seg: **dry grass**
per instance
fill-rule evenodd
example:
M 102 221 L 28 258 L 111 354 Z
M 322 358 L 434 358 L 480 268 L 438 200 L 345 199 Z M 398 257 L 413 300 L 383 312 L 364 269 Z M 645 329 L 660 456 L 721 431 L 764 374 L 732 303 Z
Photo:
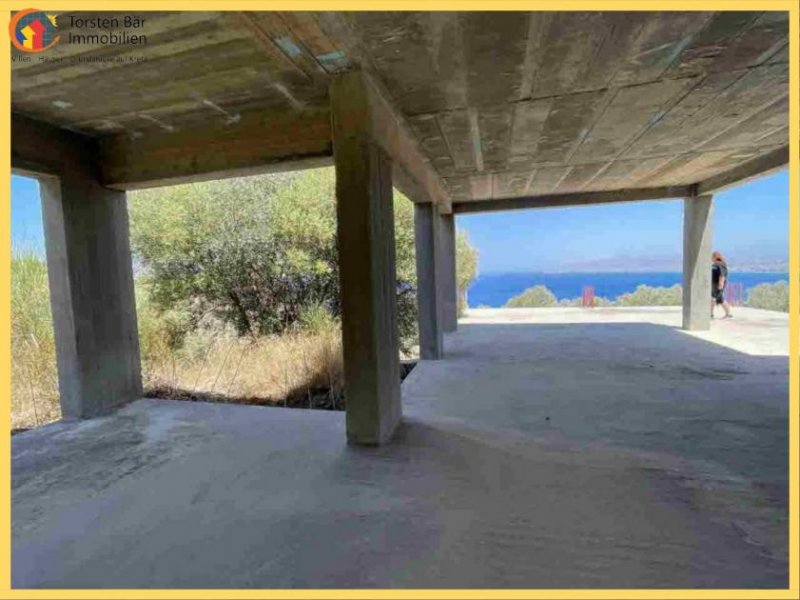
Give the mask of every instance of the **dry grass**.
M 253 339 L 238 337 L 218 323 L 189 333 L 180 349 L 171 348 L 167 342 L 168 322 L 152 311 L 144 295 L 138 308 L 144 384 L 148 395 L 165 398 L 211 400 L 228 402 L 333 409 L 343 409 L 342 389 L 343 371 L 339 323 L 323 310 L 310 310 L 308 318 L 293 330 L 284 334 Z M 12 430 L 33 428 L 61 418 L 58 388 L 55 349 L 46 267 L 43 260 L 35 254 L 15 251 L 12 262 Z
M 11 378 L 12 396 L 12 430 L 28 428 L 57 420 L 61 417 L 55 361 L 55 346 L 50 309 L 47 272 L 43 261 L 34 252 L 14 251 L 11 268 L 11 322 L 12 368 Z
M 237 337 L 224 332 L 211 333 L 205 332 L 190 335 L 185 349 L 163 354 L 156 360 L 145 360 L 143 367 L 145 396 L 185 400 L 206 400 L 223 402 L 340 410 L 345 407 L 342 396 L 343 368 L 339 327 L 335 323 L 320 330 L 300 330 L 280 335 L 250 339 Z M 15 340 L 13 357 L 12 394 L 12 429 L 27 429 L 60 419 L 60 412 L 54 349 L 51 337 L 40 341 L 31 335 L 27 339 Z
M 11 430 L 26 429 L 56 421 L 61 418 L 54 349 L 51 340 L 39 340 L 32 336 L 26 340 L 15 345 L 12 360 L 12 403 Z
M 146 362 L 144 366 L 145 387 L 149 396 L 174 399 L 209 400 L 251 404 L 270 404 L 284 406 L 335 409 L 342 409 L 342 385 L 343 373 L 340 332 L 337 324 L 331 323 L 312 330 L 299 330 L 279 335 L 253 339 L 241 338 L 225 333 L 196 333 L 188 339 L 184 351 Z

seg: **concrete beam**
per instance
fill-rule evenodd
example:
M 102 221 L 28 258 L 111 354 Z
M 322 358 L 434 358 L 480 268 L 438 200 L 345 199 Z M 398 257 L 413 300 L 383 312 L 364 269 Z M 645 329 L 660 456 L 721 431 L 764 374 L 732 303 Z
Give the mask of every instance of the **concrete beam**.
M 391 157 L 395 171 L 395 179 L 401 186 L 401 190 L 415 202 L 433 202 L 441 212 L 449 213 L 451 209 L 451 201 L 443 182 L 420 147 L 401 110 L 394 106 L 388 93 L 376 78 L 360 71 L 357 76 L 363 81 L 363 87 L 371 108 L 369 115 L 372 135 L 376 143 Z M 398 169 L 404 173 L 398 174 Z
M 375 101 L 365 78 L 359 72 L 351 72 L 333 80 L 330 90 L 335 155 L 339 258 L 345 385 L 347 436 L 351 443 L 373 445 L 385 443 L 390 439 L 401 418 L 399 355 L 396 295 L 395 245 L 392 189 L 391 162 L 385 150 L 376 142 L 376 127 L 381 123 L 378 114 L 386 113 Z
M 138 138 L 122 135 L 101 139 L 100 144 L 101 181 L 105 186 L 117 189 L 128 190 L 190 182 L 330 165 L 332 152 L 330 112 L 322 110 L 289 113 L 259 112 L 242 113 L 239 122 L 228 124 L 214 121 L 199 129 L 176 130 L 171 132 L 151 133 Z
M 679 198 L 693 194 L 694 186 L 668 186 L 666 187 L 631 189 L 609 191 L 559 194 L 549 194 L 496 199 L 487 199 L 453 203 L 453 212 L 457 214 L 539 208 L 553 208 L 625 202 Z
M 683 220 L 683 272 L 682 303 L 682 324 L 684 330 L 708 330 L 710 326 L 711 280 L 711 262 L 713 227 L 713 195 L 705 195 L 685 198 Z
M 35 176 L 44 174 L 55 175 L 68 171 L 80 171 L 92 176 L 96 174 L 97 154 L 96 141 L 92 138 L 45 123 L 17 113 L 11 113 L 11 168 L 20 173 Z
M 726 189 L 769 174 L 785 168 L 789 162 L 789 147 L 785 146 L 755 159 L 746 162 L 727 172 L 709 178 L 697 184 L 697 194 L 718 193 Z
M 440 216 L 441 224 L 439 230 L 441 238 L 440 266 L 438 280 L 441 307 L 442 327 L 445 332 L 451 332 L 457 330 L 458 310 L 458 296 L 456 266 L 456 245 L 455 218 L 453 214 Z
M 441 276 L 441 237 L 440 230 L 442 217 L 439 216 L 431 203 L 416 203 L 415 208 L 415 245 L 417 280 L 417 300 L 420 358 L 427 360 L 438 359 L 442 357 L 443 347 L 442 319 L 438 281 Z

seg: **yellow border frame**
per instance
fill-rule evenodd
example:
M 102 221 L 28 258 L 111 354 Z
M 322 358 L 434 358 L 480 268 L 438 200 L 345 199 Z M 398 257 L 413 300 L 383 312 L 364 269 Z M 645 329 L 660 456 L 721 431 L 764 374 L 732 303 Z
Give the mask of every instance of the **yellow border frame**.
M 452 0 L 407 0 L 398 2 L 339 0 L 327 1 L 285 0 L 114 0 L 113 11 L 182 10 L 186 11 L 251 9 L 272 10 L 537 10 L 547 11 L 612 10 L 692 11 L 731 10 L 786 11 L 790 13 L 790 390 L 789 398 L 790 454 L 789 522 L 790 526 L 790 567 L 789 588 L 784 590 L 551 590 L 281 590 L 11 590 L 10 582 L 10 435 L 0 434 L 0 524 L 0 580 L 0 596 L 10 598 L 75 598 L 220 598 L 245 599 L 268 598 L 505 598 L 510 599 L 533 598 L 569 599 L 573 598 L 664 599 L 680 598 L 737 599 L 795 599 L 800 597 L 800 509 L 798 461 L 800 457 L 799 405 L 800 379 L 800 330 L 800 279 L 798 269 L 800 265 L 800 4 L 795 0 L 561 0 Z M 0 149 L 0 162 L 9 168 L 0 170 L 0 206 L 5 216 L 0 223 L 0 289 L 5 290 L 0 296 L 0 331 L 3 341 L 0 351 L 0 371 L 5 392 L 0 414 L 6 423 L 10 423 L 10 234 L 10 43 L 0 43 L 0 94 L 4 108 L 0 113 L 0 130 L 4 142 Z M 109 10 L 111 2 L 95 0 L 41 0 L 3 2 L 0 31 L 7 31 L 10 12 L 32 7 L 49 11 L 84 10 Z

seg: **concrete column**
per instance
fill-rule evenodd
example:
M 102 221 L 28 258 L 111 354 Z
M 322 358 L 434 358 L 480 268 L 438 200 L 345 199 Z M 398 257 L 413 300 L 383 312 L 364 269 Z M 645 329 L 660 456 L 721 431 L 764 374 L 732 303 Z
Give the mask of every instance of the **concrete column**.
M 337 202 L 338 240 L 344 361 L 347 438 L 352 443 L 371 445 L 386 443 L 401 419 L 399 355 L 396 297 L 395 247 L 391 161 L 374 141 L 372 129 L 373 110 L 361 73 L 353 72 L 337 78 L 330 87 Z
M 457 330 L 458 310 L 458 294 L 456 274 L 456 253 L 455 218 L 453 213 L 439 216 L 441 223 L 440 231 L 441 237 L 440 270 L 441 274 L 439 278 L 442 321 L 442 327 L 445 332 L 451 332 Z
M 142 395 L 139 346 L 125 193 L 104 188 L 91 178 L 76 171 L 40 179 L 48 272 L 56 348 L 61 408 L 64 418 L 88 418 L 103 414 Z
M 683 330 L 706 330 L 710 329 L 711 271 L 713 200 L 712 195 L 684 198 L 683 263 L 683 289 L 682 294 Z
M 438 359 L 442 357 L 443 339 L 437 278 L 439 273 L 439 247 L 441 243 L 440 220 L 436 207 L 431 203 L 415 203 L 415 245 L 417 280 L 417 297 L 420 353 L 421 359 Z

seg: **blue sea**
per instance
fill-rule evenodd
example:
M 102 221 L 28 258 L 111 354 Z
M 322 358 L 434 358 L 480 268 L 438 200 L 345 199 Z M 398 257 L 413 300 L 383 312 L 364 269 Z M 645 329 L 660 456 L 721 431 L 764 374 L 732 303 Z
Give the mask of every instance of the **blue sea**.
M 493 307 L 502 307 L 510 298 L 535 285 L 544 285 L 560 300 L 580 297 L 584 286 L 595 286 L 595 295 L 612 299 L 635 290 L 638 285 L 647 285 L 653 287 L 668 287 L 681 283 L 682 277 L 681 272 L 616 273 L 497 273 L 481 275 L 473 282 L 468 291 L 468 304 L 472 307 L 484 306 Z M 748 273 L 730 272 L 729 283 L 742 283 L 746 295 L 748 288 L 764 283 L 773 283 L 779 281 L 788 281 L 788 273 L 766 273 L 762 272 Z

